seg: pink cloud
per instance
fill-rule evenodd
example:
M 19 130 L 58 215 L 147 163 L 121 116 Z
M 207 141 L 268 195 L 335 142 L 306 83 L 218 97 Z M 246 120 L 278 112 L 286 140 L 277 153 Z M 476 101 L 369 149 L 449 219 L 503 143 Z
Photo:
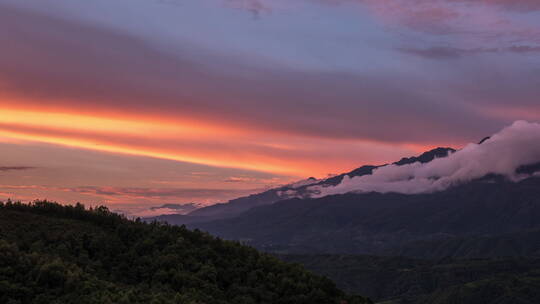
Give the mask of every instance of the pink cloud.
M 513 1 L 507 0 L 319 0 L 328 4 L 356 3 L 365 7 L 386 24 L 398 27 L 403 26 L 410 29 L 427 33 L 445 35 L 452 34 L 481 35 L 490 36 L 495 33 L 505 36 L 510 35 L 527 37 L 527 32 L 532 30 L 538 36 L 538 31 L 525 24 L 515 24 L 507 14 L 514 12 L 529 12 L 535 10 L 540 10 L 540 1 L 534 0 L 517 0 Z
M 477 2 L 481 3 L 485 5 L 494 5 L 501 6 L 508 9 L 512 9 L 521 11 L 534 10 L 540 10 L 540 1 L 536 0 L 479 0 L 452 0 L 458 2 L 460 1 L 463 2 Z

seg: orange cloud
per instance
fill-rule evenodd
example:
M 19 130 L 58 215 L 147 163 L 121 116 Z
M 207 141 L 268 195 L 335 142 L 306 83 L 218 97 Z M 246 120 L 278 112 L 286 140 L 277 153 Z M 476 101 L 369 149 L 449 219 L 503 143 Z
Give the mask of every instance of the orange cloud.
M 396 154 L 395 149 L 390 145 L 372 142 L 320 139 L 275 133 L 253 129 L 218 125 L 211 122 L 178 118 L 176 121 L 170 118 L 161 120 L 153 116 L 117 115 L 78 113 L 73 110 L 53 111 L 45 109 L 35 109 L 27 110 L 20 106 L 0 108 L 0 136 L 4 138 L 35 142 L 39 142 L 100 151 L 150 157 L 222 167 L 228 167 L 300 176 L 317 175 L 322 176 L 328 173 L 352 168 L 365 161 L 384 161 Z M 367 150 L 364 155 L 353 152 L 363 149 Z M 380 156 L 377 151 L 388 150 Z
M 61 130 L 74 130 L 84 132 L 92 132 L 110 134 L 136 134 L 142 136 L 177 137 L 177 136 L 190 137 L 194 138 L 202 135 L 214 133 L 218 131 L 226 134 L 231 137 L 235 132 L 222 126 L 211 126 L 207 124 L 198 124 L 194 121 L 186 120 L 174 121 L 166 121 L 162 118 L 143 117 L 134 115 L 121 117 L 108 115 L 108 116 L 55 111 L 44 109 L 36 109 L 2 108 L 0 111 L 0 122 L 6 124 L 17 126 L 43 127 Z

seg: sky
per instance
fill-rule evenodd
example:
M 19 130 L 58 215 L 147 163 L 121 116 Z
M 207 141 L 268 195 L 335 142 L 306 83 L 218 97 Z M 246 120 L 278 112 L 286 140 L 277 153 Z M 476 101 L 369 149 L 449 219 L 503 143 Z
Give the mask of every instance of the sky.
M 130 215 L 148 215 L 163 211 L 156 207 L 166 204 L 208 205 L 311 176 L 321 177 L 350 170 L 364 164 L 377 164 L 393 161 L 439 146 L 461 147 L 493 133 L 517 120 L 540 121 L 540 0 L 113 0 L 0 0 L 0 198 L 17 200 L 50 199 L 65 203 L 103 204 Z

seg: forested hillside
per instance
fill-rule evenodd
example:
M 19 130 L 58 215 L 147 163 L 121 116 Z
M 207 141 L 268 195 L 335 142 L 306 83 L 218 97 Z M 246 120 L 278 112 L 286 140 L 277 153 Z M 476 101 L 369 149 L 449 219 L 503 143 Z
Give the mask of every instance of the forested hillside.
M 337 283 L 339 287 L 347 291 L 361 293 L 370 297 L 377 303 L 410 304 L 530 304 L 540 303 L 540 258 L 519 258 L 475 259 L 463 260 L 457 259 L 429 260 L 418 260 L 400 257 L 353 256 L 336 255 L 295 255 L 280 257 L 286 261 L 300 263 L 317 273 L 326 275 Z
M 0 204 L 0 303 L 48 303 L 176 303 L 203 304 L 236 303 L 240 304 L 255 303 L 370 303 L 363 298 L 347 296 L 328 279 L 310 273 L 300 266 L 286 263 L 271 256 L 234 242 L 220 240 L 200 231 L 190 231 L 182 227 L 128 220 L 101 207 L 87 210 L 82 205 L 68 206 L 39 201 L 28 205 L 9 202 Z

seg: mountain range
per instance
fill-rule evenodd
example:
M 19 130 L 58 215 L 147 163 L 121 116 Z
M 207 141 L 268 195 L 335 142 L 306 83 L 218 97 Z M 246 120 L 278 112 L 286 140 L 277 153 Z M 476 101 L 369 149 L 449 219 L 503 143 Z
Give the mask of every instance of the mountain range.
M 538 236 L 540 228 L 540 203 L 538 196 L 540 189 L 540 177 L 531 178 L 515 183 L 495 177 L 479 180 L 440 192 L 414 195 L 391 193 L 351 193 L 328 196 L 316 199 L 291 199 L 262 207 L 254 208 L 237 217 L 230 219 L 201 223 L 196 227 L 225 238 L 242 240 L 266 251 L 285 253 L 330 253 L 406 255 L 417 256 L 417 246 L 422 246 L 421 255 L 428 253 L 435 257 L 456 256 L 474 257 L 540 253 L 540 242 L 530 243 L 528 237 L 507 237 L 513 234 Z M 498 246 L 485 248 L 479 239 L 497 241 Z M 505 239 L 511 239 L 509 243 L 500 242 Z
M 171 214 L 148 218 L 146 220 L 157 220 L 180 225 L 184 224 L 188 225 L 196 223 L 207 222 L 222 219 L 232 218 L 241 214 L 244 212 L 256 207 L 270 205 L 279 201 L 289 198 L 289 192 L 293 190 L 296 196 L 304 197 L 308 197 L 308 188 L 311 186 L 334 186 L 339 184 L 345 176 L 361 176 L 371 174 L 374 169 L 384 166 L 385 165 L 364 165 L 349 172 L 337 175 L 326 179 L 320 180 L 311 177 L 307 179 L 294 183 L 267 190 L 263 192 L 231 200 L 226 203 L 221 203 L 197 209 L 185 215 Z M 403 158 L 393 164 L 402 165 L 411 164 L 416 162 L 425 163 L 429 162 L 436 158 L 444 157 L 451 153 L 456 151 L 451 148 L 444 148 L 440 147 L 426 152 L 414 157 Z
M 524 122 L 517 122 L 498 133 L 458 150 L 446 147 L 442 147 L 386 165 L 365 165 L 349 172 L 322 180 L 312 178 L 220 204 L 196 210 L 186 215 L 168 215 L 150 219 L 201 229 L 224 238 L 238 240 L 265 251 L 282 254 L 292 253 L 401 255 L 420 258 L 526 256 L 540 254 L 540 178 L 540 150 L 536 144 L 539 134 L 538 125 Z

